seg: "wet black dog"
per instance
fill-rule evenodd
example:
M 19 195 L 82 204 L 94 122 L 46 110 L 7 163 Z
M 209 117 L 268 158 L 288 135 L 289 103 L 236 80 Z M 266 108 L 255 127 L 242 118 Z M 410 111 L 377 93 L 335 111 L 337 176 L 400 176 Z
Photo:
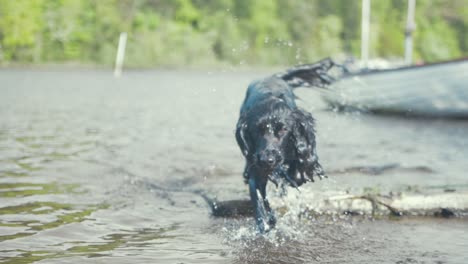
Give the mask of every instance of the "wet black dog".
M 246 160 L 244 175 L 245 181 L 249 186 L 250 195 L 255 214 L 256 223 L 259 231 L 264 232 L 275 226 L 276 218 L 266 198 L 266 186 L 269 179 L 276 185 L 290 184 L 290 186 L 297 187 L 308 181 L 313 181 L 313 176 L 324 177 L 324 173 L 317 157 L 314 124 L 314 120 L 311 114 L 296 106 L 293 89 L 302 86 L 324 87 L 332 82 L 333 78 L 328 75 L 328 70 L 335 65 L 330 59 L 325 59 L 317 63 L 298 66 L 284 72 L 253 82 L 249 85 L 245 99 L 241 108 L 240 115 L 236 130 L 236 140 Z

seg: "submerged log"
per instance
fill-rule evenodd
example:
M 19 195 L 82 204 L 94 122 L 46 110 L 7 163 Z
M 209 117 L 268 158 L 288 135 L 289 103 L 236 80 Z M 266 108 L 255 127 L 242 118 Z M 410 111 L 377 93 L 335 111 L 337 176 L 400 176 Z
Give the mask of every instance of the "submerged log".
M 453 193 L 445 193 L 426 195 L 409 194 L 390 197 L 381 195 L 331 195 L 322 199 L 315 200 L 306 206 L 305 211 L 314 212 L 322 214 L 338 214 L 359 215 L 382 216 L 418 216 L 441 217 L 447 218 L 452 217 L 468 217 L 468 193 Z M 211 207 L 212 215 L 216 217 L 248 217 L 253 216 L 253 209 L 250 200 L 237 200 L 217 201 L 205 197 L 205 199 Z M 280 211 L 288 210 L 287 207 Z
M 211 204 L 212 210 L 212 215 L 216 217 L 233 217 L 252 216 L 254 215 L 254 211 L 250 200 L 228 200 L 230 201 L 214 202 Z
M 421 195 L 402 195 L 391 197 L 379 195 L 365 195 L 361 196 L 351 195 L 333 196 L 307 209 L 320 212 L 325 211 L 336 213 L 343 212 L 355 212 L 362 215 L 383 215 L 400 216 L 404 215 L 409 216 L 425 216 L 448 217 L 456 216 L 463 217 L 468 217 L 468 193 L 439 193 L 441 194 Z

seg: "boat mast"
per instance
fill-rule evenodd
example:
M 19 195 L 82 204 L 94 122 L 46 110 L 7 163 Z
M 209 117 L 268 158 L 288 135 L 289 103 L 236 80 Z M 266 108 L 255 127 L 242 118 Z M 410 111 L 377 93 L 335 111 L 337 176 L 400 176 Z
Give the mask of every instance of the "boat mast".
M 408 7 L 407 20 L 405 32 L 405 64 L 410 65 L 412 64 L 412 59 L 413 43 L 412 34 L 415 29 L 416 25 L 414 20 L 415 4 L 415 0 L 408 0 Z
M 369 41 L 370 19 L 370 4 L 371 6 L 370 0 L 362 0 L 362 21 L 361 42 L 361 60 L 363 65 L 362 66 L 363 68 L 367 68 L 368 66 L 369 52 Z

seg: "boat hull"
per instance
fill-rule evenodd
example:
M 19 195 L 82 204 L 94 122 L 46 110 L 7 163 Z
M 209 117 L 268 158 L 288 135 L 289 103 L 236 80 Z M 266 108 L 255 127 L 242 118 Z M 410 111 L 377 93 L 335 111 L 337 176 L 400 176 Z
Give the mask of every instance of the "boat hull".
M 462 117 L 468 117 L 468 59 L 423 66 L 406 67 L 398 69 L 377 71 L 350 75 L 344 77 L 333 84 L 329 92 L 325 94 L 324 99 L 333 106 L 343 108 L 352 108 L 366 111 L 392 113 L 402 113 L 418 115 Z

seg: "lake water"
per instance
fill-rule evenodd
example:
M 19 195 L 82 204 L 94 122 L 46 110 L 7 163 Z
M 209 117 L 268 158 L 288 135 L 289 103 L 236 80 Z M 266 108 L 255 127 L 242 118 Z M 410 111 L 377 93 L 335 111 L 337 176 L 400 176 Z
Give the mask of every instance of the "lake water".
M 109 71 L 37 70 L 4 70 L 0 70 L 0 262 L 9 263 L 333 263 L 468 263 L 468 223 L 465 219 L 407 218 L 396 220 L 341 216 L 300 217 L 302 205 L 307 204 L 306 194 L 345 190 L 354 194 L 370 189 L 385 193 L 411 190 L 419 193 L 464 192 L 468 191 L 468 122 L 460 120 L 437 120 L 382 117 L 353 113 L 337 113 L 327 110 L 317 91 L 299 88 L 300 105 L 313 113 L 317 121 L 318 153 L 329 178 L 319 182 L 307 184 L 293 198 L 277 203 L 272 207 L 287 207 L 290 211 L 279 218 L 278 227 L 263 237 L 253 232 L 253 220 L 249 218 L 226 219 L 212 217 L 208 206 L 198 191 L 221 200 L 248 199 L 248 191 L 242 180 L 243 159 L 234 139 L 234 129 L 245 90 L 250 80 L 269 74 L 265 72 L 207 71 L 143 71 L 127 72 L 118 80 Z

